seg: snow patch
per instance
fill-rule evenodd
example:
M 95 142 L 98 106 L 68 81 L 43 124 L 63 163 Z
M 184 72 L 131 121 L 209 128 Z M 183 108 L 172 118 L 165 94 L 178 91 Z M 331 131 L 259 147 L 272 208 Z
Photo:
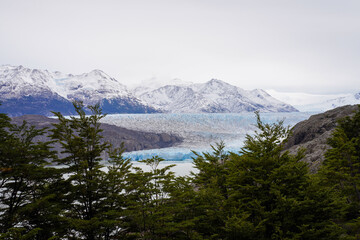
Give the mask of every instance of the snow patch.
M 292 105 L 301 111 L 323 112 L 340 106 L 349 105 L 360 104 L 360 93 L 354 94 L 331 94 L 327 95 L 300 93 L 278 92 L 274 90 L 268 90 L 266 91 L 276 98 L 288 103 Z

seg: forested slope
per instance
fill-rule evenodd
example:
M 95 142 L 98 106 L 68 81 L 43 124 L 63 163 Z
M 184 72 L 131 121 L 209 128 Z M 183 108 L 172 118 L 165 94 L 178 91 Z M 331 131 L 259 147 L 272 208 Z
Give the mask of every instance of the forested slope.
M 151 167 L 148 172 L 132 166 L 130 159 L 123 159 L 121 147 L 114 149 L 106 142 L 102 142 L 100 120 L 104 117 L 99 106 L 90 106 L 93 115 L 86 115 L 81 104 L 75 102 L 74 107 L 80 117 L 66 118 L 58 113 L 58 121 L 49 133 L 26 124 L 16 125 L 4 114 L 0 114 L 0 239 L 165 239 L 306 239 L 358 239 L 360 235 L 360 185 L 360 109 L 354 115 L 341 120 L 328 141 L 331 147 L 325 154 L 323 165 L 316 174 L 310 174 L 307 163 L 302 160 L 304 152 L 300 151 L 295 154 L 284 151 L 282 142 L 291 132 L 280 122 L 269 124 L 261 122 L 260 114 L 256 114 L 258 131 L 253 135 L 248 135 L 239 153 L 226 153 L 222 142 L 213 146 L 213 152 L 197 153 L 193 163 L 198 172 L 186 177 L 176 177 L 169 166 L 161 168 L 159 164 L 163 159 L 156 157 L 142 161 Z M 49 147 L 54 142 L 60 144 L 65 155 L 60 156 Z M 102 152 L 108 152 L 110 165 L 102 165 Z M 47 134 L 51 142 L 34 141 L 37 137 Z M 53 167 L 57 164 L 62 167 Z

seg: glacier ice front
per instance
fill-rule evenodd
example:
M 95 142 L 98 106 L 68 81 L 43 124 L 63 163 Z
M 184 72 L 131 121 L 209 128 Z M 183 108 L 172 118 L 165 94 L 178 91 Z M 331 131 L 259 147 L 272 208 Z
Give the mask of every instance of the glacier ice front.
M 168 161 L 191 161 L 193 156 L 195 156 L 191 150 L 184 148 L 162 148 L 164 149 L 159 149 L 143 150 L 139 151 L 127 152 L 123 154 L 125 158 L 129 158 L 135 161 L 137 161 L 154 157 L 154 156 L 158 156 Z
M 152 157 L 156 155 L 170 161 L 190 161 L 194 155 L 191 150 L 198 152 L 211 151 L 210 145 L 214 145 L 222 140 L 226 146 L 226 150 L 235 152 L 239 151 L 247 134 L 252 134 L 256 128 L 256 117 L 254 113 L 246 113 L 236 114 L 232 113 L 226 114 L 211 114 L 207 113 L 205 114 L 119 114 L 107 115 L 103 120 L 103 122 L 138 131 L 175 134 L 185 139 L 179 146 L 169 148 L 137 151 L 125 153 L 125 157 L 131 158 L 133 160 L 140 160 Z M 262 122 L 270 123 L 285 119 L 284 124 L 292 126 L 298 122 L 308 118 L 313 113 L 295 112 L 291 113 L 261 113 Z

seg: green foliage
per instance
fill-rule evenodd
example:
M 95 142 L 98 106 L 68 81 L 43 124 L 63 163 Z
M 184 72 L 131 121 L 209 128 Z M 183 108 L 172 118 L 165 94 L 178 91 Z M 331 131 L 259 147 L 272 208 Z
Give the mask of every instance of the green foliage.
M 240 154 L 243 154 L 253 159 L 257 159 L 259 161 L 267 161 L 271 159 L 278 158 L 280 157 L 282 151 L 282 147 L 281 142 L 289 136 L 290 131 L 288 127 L 283 127 L 283 120 L 272 124 L 264 123 L 261 121 L 259 112 L 255 112 L 257 120 L 256 127 L 258 128 L 253 137 L 247 133 L 243 148 L 241 149 Z M 273 167 L 271 163 L 267 166 Z
M 240 154 L 232 153 L 227 163 L 228 171 L 227 181 L 228 193 L 228 199 L 226 208 L 229 213 L 225 226 L 228 239 L 337 239 L 341 232 L 331 220 L 337 212 L 327 210 L 331 209 L 333 201 L 317 191 L 309 176 L 307 165 L 300 161 L 302 157 L 302 151 L 294 156 L 282 150 L 281 140 L 286 139 L 289 133 L 288 129 L 284 127 L 282 121 L 272 124 L 263 124 L 258 113 L 257 116 L 257 126 L 260 131 L 253 136 L 246 135 L 246 140 Z
M 127 219 L 123 218 L 126 216 L 126 209 L 130 204 L 127 194 L 128 194 L 131 184 L 129 176 L 132 165 L 129 159 L 125 159 L 121 156 L 124 151 L 123 145 L 119 148 L 115 149 L 109 149 L 108 155 L 109 155 L 109 165 L 107 168 L 107 173 L 104 172 L 103 180 L 99 189 L 98 190 L 104 196 L 102 204 L 102 212 L 100 216 L 100 220 L 103 224 L 104 231 L 103 238 L 106 239 L 117 236 L 118 237 L 123 235 L 123 229 L 127 224 Z
M 193 181 L 200 187 L 205 188 L 207 187 L 212 188 L 218 188 L 223 196 L 223 197 L 227 198 L 227 189 L 225 183 L 225 179 L 227 172 L 226 173 L 225 163 L 228 159 L 229 155 L 224 151 L 225 146 L 224 142 L 219 142 L 215 146 L 211 146 L 213 150 L 213 153 L 209 153 L 207 152 L 200 154 L 193 152 L 196 156 L 193 160 L 194 167 L 200 171 L 196 174 L 191 174 L 195 177 Z
M 78 116 L 66 117 L 54 112 L 59 121 L 51 131 L 51 142 L 40 142 L 35 139 L 45 133 L 47 129 L 36 129 L 26 124 L 14 126 L 6 115 L 0 113 L 0 177 L 1 203 L 0 208 L 1 228 L 0 239 L 163 239 L 194 240 L 217 239 L 355 239 L 359 234 L 360 218 L 359 214 L 360 196 L 358 192 L 359 176 L 359 131 L 360 114 L 342 121 L 329 142 L 333 148 L 326 155 L 325 166 L 319 175 L 309 175 L 307 165 L 301 161 L 303 152 L 292 155 L 282 149 L 282 142 L 289 134 L 289 129 L 283 126 L 283 122 L 268 124 L 262 122 L 259 113 L 256 113 L 258 131 L 252 136 L 248 135 L 239 153 L 226 153 L 223 141 L 211 147 L 213 152 L 196 153 L 193 162 L 197 172 L 185 177 L 176 177 L 171 169 L 174 165 L 162 166 L 163 159 L 158 157 L 142 160 L 151 169 L 147 171 L 132 166 L 130 159 L 123 158 L 123 146 L 115 149 L 102 140 L 100 120 L 104 117 L 98 105 L 88 107 L 93 113 L 86 116 L 82 103 L 75 102 L 74 106 Z M 60 155 L 55 155 L 50 146 L 54 143 L 60 144 L 62 148 Z M 105 165 L 104 155 L 109 157 Z M 345 212 L 345 219 L 340 218 Z M 60 165 L 55 167 L 48 164 Z
M 338 126 L 333 133 L 331 138 L 327 141 L 332 148 L 328 150 L 325 156 L 327 158 L 324 162 L 323 174 L 327 176 L 327 179 L 333 184 L 337 186 L 335 187 L 344 193 L 347 197 L 348 202 L 354 203 L 352 202 L 360 203 L 360 194 L 359 189 L 360 185 L 360 175 L 358 174 L 360 170 L 360 111 L 358 111 L 353 118 L 348 117 L 340 121 Z
M 325 153 L 325 160 L 323 166 L 320 170 L 319 174 L 323 184 L 328 187 L 333 191 L 338 194 L 338 198 L 344 200 L 344 217 L 342 224 L 349 235 L 357 238 L 360 237 L 360 226 L 359 222 L 360 216 L 360 166 L 360 105 L 358 110 L 353 117 L 347 117 L 340 120 L 330 139 L 328 139 L 328 144 L 332 147 Z
M 25 228 L 15 227 L 14 228 L 10 228 L 6 233 L 0 235 L 0 240 L 26 240 L 35 239 L 36 235 L 39 233 L 40 229 L 36 228 L 37 229 L 33 229 L 28 232 L 27 231 Z
M 158 157 L 154 157 L 150 159 L 146 159 L 141 161 L 151 168 L 150 171 L 145 172 L 139 168 L 134 168 L 136 172 L 131 175 L 132 188 L 129 197 L 131 198 L 132 204 L 128 210 L 130 220 L 131 218 L 129 231 L 135 235 L 140 239 L 168 239 L 168 235 L 172 228 L 171 221 L 172 216 L 169 213 L 168 205 L 169 197 L 168 187 L 174 180 L 174 173 L 169 170 L 175 165 L 169 165 L 162 168 L 159 167 L 160 163 L 164 161 L 164 159 Z
M 224 209 L 225 201 L 228 197 L 226 182 L 227 170 L 226 165 L 229 155 L 224 150 L 225 146 L 223 142 L 221 142 L 212 147 L 213 151 L 212 153 L 205 152 L 201 154 L 194 152 L 197 157 L 193 159 L 194 167 L 199 170 L 197 174 L 192 173 L 193 177 L 192 181 L 196 190 L 193 194 L 192 201 L 192 212 L 195 231 L 206 239 L 219 239 L 223 230 L 225 215 Z
M 10 119 L 2 114 L 0 117 L 1 121 L 0 164 L 1 191 L 0 192 L 1 207 L 0 212 L 2 237 L 8 239 L 21 233 L 24 236 L 36 235 L 38 239 L 47 239 L 50 235 L 55 226 L 53 221 L 49 223 L 49 219 L 53 218 L 58 212 L 52 201 L 54 195 L 48 191 L 53 185 L 58 175 L 58 171 L 54 169 L 48 169 L 46 166 L 49 160 L 53 158 L 54 154 L 50 149 L 51 142 L 42 142 L 37 140 L 40 136 L 44 135 L 46 129 L 37 129 L 33 126 L 29 126 L 26 122 L 19 126 L 11 124 Z M 45 210 L 44 206 L 49 206 Z M 16 236 L 12 239 L 18 239 Z
M 59 118 L 59 123 L 54 124 L 51 137 L 62 145 L 64 157 L 56 160 L 57 163 L 63 166 L 62 170 L 65 177 L 61 180 L 63 188 L 62 201 L 66 203 L 62 212 L 63 220 L 67 227 L 66 237 L 73 238 L 80 236 L 89 239 L 108 239 L 116 235 L 122 230 L 123 218 L 123 208 L 127 206 L 127 202 L 124 193 L 129 183 L 128 176 L 130 172 L 131 164 L 129 160 L 121 157 L 123 149 L 112 149 L 108 143 L 102 141 L 100 121 L 104 116 L 101 111 L 99 105 L 91 106 L 88 107 L 92 113 L 89 117 L 85 113 L 83 103 L 75 102 L 74 106 L 78 116 L 73 116 L 67 119 L 59 113 L 53 113 Z M 110 158 L 110 165 L 107 172 L 103 172 L 104 165 L 100 164 L 106 151 Z

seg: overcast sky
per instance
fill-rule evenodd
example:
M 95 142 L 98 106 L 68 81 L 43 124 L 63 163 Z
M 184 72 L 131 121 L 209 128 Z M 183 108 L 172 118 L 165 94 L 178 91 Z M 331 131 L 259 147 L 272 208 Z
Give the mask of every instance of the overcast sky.
M 29 0 L 0 0 L 0 64 L 22 65 L 28 67 L 78 74 L 96 69 L 101 69 L 125 84 L 140 82 L 153 77 L 163 79 L 179 78 L 185 81 L 202 82 L 217 78 L 246 89 L 258 88 L 311 93 L 340 93 L 360 91 L 360 0 L 246 0 L 97 0 L 45 0 L 41 1 Z

